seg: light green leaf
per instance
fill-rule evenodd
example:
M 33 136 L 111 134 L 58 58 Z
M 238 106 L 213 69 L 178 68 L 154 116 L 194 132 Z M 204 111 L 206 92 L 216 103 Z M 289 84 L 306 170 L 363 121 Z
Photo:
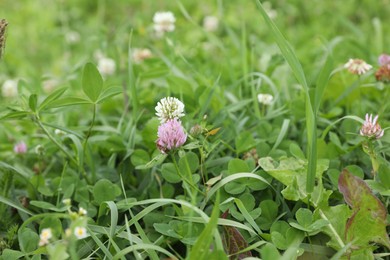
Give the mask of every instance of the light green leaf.
M 93 103 L 96 103 L 103 90 L 103 79 L 95 65 L 91 63 L 87 63 L 84 67 L 83 71 L 82 82 L 82 87 L 83 91 L 89 98 Z

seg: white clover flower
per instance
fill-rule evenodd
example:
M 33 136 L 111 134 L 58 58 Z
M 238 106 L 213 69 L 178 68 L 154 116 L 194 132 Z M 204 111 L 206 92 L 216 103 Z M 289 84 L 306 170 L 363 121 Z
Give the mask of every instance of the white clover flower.
M 184 116 L 184 104 L 176 98 L 172 97 L 165 97 L 160 100 L 155 108 L 157 117 L 158 117 L 161 123 L 164 123 L 171 119 L 175 119 L 173 118 L 179 119 L 179 118 Z
M 67 198 L 68 199 L 63 199 L 62 201 L 65 205 L 70 206 L 71 204 L 71 199 Z
M 75 235 L 77 239 L 82 239 L 86 237 L 87 237 L 87 232 L 85 227 L 78 227 L 80 226 L 76 227 L 74 231 L 74 235 Z
M 373 120 L 372 115 L 373 114 L 367 115 L 369 114 L 366 114 L 364 123 L 360 131 L 360 135 L 365 136 L 370 138 L 374 138 L 375 137 L 377 139 L 381 138 L 384 134 L 384 130 L 381 127 L 377 121 L 378 119 L 378 115 L 375 116 Z
M 156 12 L 154 15 L 153 19 L 154 25 L 154 29 L 157 34 L 157 35 L 161 36 L 166 32 L 170 32 L 174 31 L 175 27 L 175 22 L 176 20 L 173 13 L 168 11 L 169 12 Z
M 347 70 L 353 74 L 360 75 L 364 74 L 369 71 L 372 67 L 371 65 L 366 63 L 364 60 L 358 59 L 349 59 L 349 60 L 344 66 L 344 68 L 349 69 Z
M 66 132 L 63 131 L 59 129 L 55 129 L 54 132 L 55 134 L 59 136 L 63 136 L 66 135 Z
M 152 57 L 152 53 L 150 49 L 145 48 L 139 49 L 141 48 L 136 48 L 132 50 L 132 59 L 134 62 L 134 63 L 138 64 L 147 59 Z
M 65 39 L 67 43 L 72 44 L 78 43 L 80 40 L 80 34 L 76 31 L 70 31 L 65 34 Z
M 16 97 L 18 94 L 18 90 L 17 85 L 18 87 L 18 82 L 15 80 L 7 80 L 3 83 L 2 88 L 2 96 L 5 97 Z
M 42 229 L 40 236 L 39 246 L 43 246 L 48 244 L 50 239 L 52 238 L 52 232 L 50 228 L 44 228 L 46 229 Z
M 87 215 L 87 210 L 83 209 L 85 208 L 80 207 L 79 210 L 78 214 L 81 216 L 83 216 Z
M 258 98 L 259 103 L 266 105 L 271 105 L 273 101 L 273 96 L 269 94 L 258 94 L 257 98 Z
M 209 32 L 213 32 L 217 30 L 219 25 L 219 19 L 217 17 L 213 16 L 206 16 L 203 21 L 203 26 L 205 30 Z
M 104 57 L 98 60 L 98 66 L 97 66 L 100 73 L 104 76 L 106 76 L 114 74 L 116 69 L 116 64 L 114 60 L 109 58 Z
M 263 6 L 267 14 L 271 19 L 275 19 L 277 16 L 277 12 L 276 10 L 272 8 L 272 4 L 268 1 L 263 3 Z

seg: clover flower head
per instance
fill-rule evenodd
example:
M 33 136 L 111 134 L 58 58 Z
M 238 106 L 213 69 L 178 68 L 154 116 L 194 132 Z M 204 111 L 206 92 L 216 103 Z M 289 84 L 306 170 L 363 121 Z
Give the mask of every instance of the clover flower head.
M 213 32 L 217 30 L 219 25 L 219 19 L 217 17 L 213 16 L 206 16 L 205 18 L 204 16 L 203 25 L 204 29 L 209 32 Z
M 275 19 L 277 16 L 277 12 L 276 10 L 272 8 L 272 4 L 269 2 L 267 1 L 263 3 L 263 6 L 267 14 L 271 19 Z
M 75 235 L 77 239 L 82 239 L 86 237 L 87 237 L 87 232 L 85 227 L 82 227 L 79 226 L 75 227 L 74 231 L 74 235 Z
M 378 139 L 382 137 L 384 135 L 384 131 L 378 123 L 377 121 L 378 119 L 378 115 L 377 115 L 373 118 L 372 114 L 366 114 L 365 116 L 365 120 L 362 127 L 361 126 L 360 135 L 365 136 L 369 138 L 374 138 Z
M 378 68 L 375 74 L 376 80 L 385 83 L 390 83 L 390 64 L 386 64 Z
M 155 106 L 156 113 L 161 123 L 164 123 L 172 119 L 179 119 L 179 118 L 184 116 L 184 104 L 176 98 L 172 97 L 166 97 L 164 98 L 163 98 L 158 102 L 156 108 Z
M 40 237 L 39 246 L 43 246 L 48 244 L 50 239 L 52 238 L 52 232 L 50 228 L 45 228 L 44 230 L 43 228 L 40 234 Z
M 65 199 L 62 200 L 62 201 L 66 206 L 70 206 L 71 204 L 71 199 L 67 198 Z
M 150 49 L 144 48 L 134 48 L 132 52 L 132 59 L 134 62 L 134 63 L 138 64 L 142 62 L 146 59 L 148 59 L 152 57 L 152 53 Z
M 65 35 L 65 39 L 67 43 L 71 44 L 75 44 L 79 42 L 80 40 L 80 34 L 76 31 L 68 31 Z
M 114 74 L 116 69 L 116 64 L 114 60 L 106 57 L 105 57 L 98 59 L 98 65 L 97 67 L 100 73 L 104 76 L 108 76 Z
M 273 96 L 269 94 L 258 94 L 257 98 L 258 98 L 259 103 L 263 104 L 264 105 L 271 105 L 273 101 Z
M 360 75 L 367 73 L 372 67 L 371 65 L 366 63 L 364 60 L 358 59 L 349 59 L 349 60 L 344 66 L 344 68 L 348 69 L 349 72 L 353 74 Z
M 78 214 L 81 216 L 83 216 L 87 215 L 87 210 L 83 209 L 85 208 L 80 207 L 79 210 Z
M 154 25 L 154 29 L 157 34 L 157 35 L 161 36 L 166 32 L 170 32 L 174 31 L 175 27 L 175 22 L 176 20 L 173 13 L 168 11 L 169 12 L 156 12 L 154 15 L 153 19 Z
M 17 80 L 15 80 L 9 79 L 4 82 L 2 86 L 2 95 L 3 97 L 7 97 L 11 98 L 12 97 L 16 97 L 18 94 L 18 84 Z
M 23 154 L 27 152 L 27 145 L 22 141 L 14 145 L 14 149 L 13 147 L 15 153 L 18 154 Z
M 385 54 L 381 54 L 378 59 L 378 62 L 380 66 L 389 65 L 390 63 L 390 55 Z
M 163 153 L 165 153 L 171 150 L 178 148 L 183 145 L 186 141 L 187 137 L 186 133 L 185 133 L 180 121 L 178 119 L 174 118 L 175 119 L 168 120 L 167 122 L 163 123 L 159 126 L 157 136 L 158 134 L 158 140 L 157 138 L 156 144 L 159 150 Z

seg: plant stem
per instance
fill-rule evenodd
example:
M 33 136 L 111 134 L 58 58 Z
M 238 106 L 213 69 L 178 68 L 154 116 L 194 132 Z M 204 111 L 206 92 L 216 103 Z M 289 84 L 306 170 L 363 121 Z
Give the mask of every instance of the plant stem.
M 48 138 L 70 159 L 70 161 L 73 163 L 78 167 L 79 167 L 79 163 L 74 159 L 72 155 L 67 152 L 62 146 L 47 130 L 43 125 L 38 118 L 37 116 L 35 120 L 40 128 L 41 128 Z

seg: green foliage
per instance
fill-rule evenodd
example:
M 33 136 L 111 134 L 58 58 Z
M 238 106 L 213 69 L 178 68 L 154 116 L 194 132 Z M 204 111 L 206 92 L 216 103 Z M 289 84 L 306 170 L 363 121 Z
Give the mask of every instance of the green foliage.
M 388 22 L 389 5 L 373 5 L 369 0 L 359 1 L 249 1 L 161 1 L 156 5 L 143 1 L 96 1 L 80 0 L 58 1 L 25 1 L 21 9 L 17 1 L 1 0 L 0 17 L 7 19 L 7 45 L 0 61 L 0 158 L 0 259 L 176 259 L 295 259 L 299 258 L 368 259 L 389 257 L 390 244 L 387 232 L 390 188 L 390 179 L 388 119 L 390 89 L 387 82 L 377 82 L 380 67 L 377 62 L 380 53 L 389 53 Z M 181 123 L 186 134 L 186 143 L 177 149 L 160 151 L 156 143 L 161 122 L 156 115 L 156 102 L 167 96 L 178 98 L 185 106 Z M 377 129 L 386 129 L 382 138 L 371 139 L 359 134 L 366 113 L 379 115 Z M 172 12 L 175 18 L 174 30 L 159 35 L 154 24 L 154 13 L 165 10 Z M 373 67 L 366 74 L 354 75 L 342 66 L 351 58 L 363 59 Z M 216 16 L 218 23 L 215 29 L 207 28 L 206 16 Z M 271 94 L 273 98 L 267 105 L 258 100 L 258 94 Z M 43 230 L 50 239 L 44 239 Z
M 346 202 L 352 209 L 352 213 L 346 224 L 346 228 L 345 232 L 346 236 L 346 241 L 351 243 L 358 248 L 368 247 L 370 242 L 374 242 L 382 244 L 389 248 L 390 248 L 390 241 L 386 230 L 387 222 L 387 213 L 385 208 L 381 201 L 376 197 L 375 197 L 370 189 L 364 181 L 353 175 L 347 170 L 344 170 L 341 174 L 339 180 L 339 190 L 343 195 Z

